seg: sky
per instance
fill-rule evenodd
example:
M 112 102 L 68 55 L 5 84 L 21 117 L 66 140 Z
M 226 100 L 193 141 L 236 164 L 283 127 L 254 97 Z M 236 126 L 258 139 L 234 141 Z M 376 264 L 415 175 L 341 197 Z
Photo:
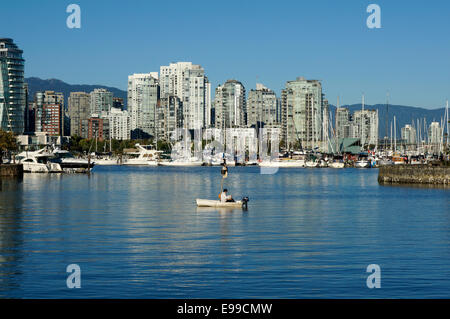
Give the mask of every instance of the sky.
M 450 93 L 450 1 L 444 0 L 427 1 L 385 0 L 358 1 L 314 0 L 275 1 L 231 0 L 224 1 L 210 0 L 172 1 L 132 0 L 125 1 L 103 0 L 38 0 L 1 1 L 0 37 L 11 37 L 24 52 L 26 77 L 55 78 L 71 84 L 98 84 L 126 89 L 128 74 L 159 71 L 160 66 L 179 61 L 189 61 L 203 66 L 213 88 L 231 78 L 243 82 L 247 92 L 261 82 L 279 95 L 286 82 L 301 76 L 322 81 L 323 91 L 331 104 L 335 104 L 339 95 L 341 104 L 359 104 L 364 92 L 366 104 L 385 103 L 388 91 L 390 103 L 431 108 L 443 107 Z M 81 29 L 69 29 L 66 24 L 67 16 L 66 8 L 73 2 L 81 7 Z M 373 2 L 381 7 L 381 29 L 369 29 L 365 23 L 369 15 L 365 10 Z

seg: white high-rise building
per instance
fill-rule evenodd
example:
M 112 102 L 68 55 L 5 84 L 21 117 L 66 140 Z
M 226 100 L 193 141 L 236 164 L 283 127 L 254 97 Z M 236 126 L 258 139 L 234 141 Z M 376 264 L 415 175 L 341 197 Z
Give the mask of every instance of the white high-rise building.
M 352 132 L 351 123 L 351 116 L 348 108 L 342 107 L 337 107 L 335 113 L 335 121 L 336 137 L 337 139 L 348 138 L 352 135 L 351 132 Z
M 177 128 L 183 127 L 183 117 L 181 104 L 180 100 L 177 96 L 169 95 L 161 98 L 158 107 L 157 117 L 158 139 L 163 140 L 169 141 L 172 137 L 176 136 L 175 132 Z
M 247 126 L 259 127 L 263 124 L 265 126 L 273 126 L 278 124 L 278 118 L 277 113 L 278 101 L 275 92 L 265 87 L 264 85 L 257 83 L 256 86 L 256 90 L 250 90 L 247 101 Z
M 91 96 L 89 93 L 83 92 L 71 92 L 68 101 L 68 115 L 70 119 L 70 135 L 72 136 L 76 135 L 81 137 L 82 121 L 87 120 L 91 114 L 90 104 Z
M 204 126 L 207 128 L 212 127 L 213 120 L 212 117 L 212 109 L 211 90 L 211 84 L 206 78 L 205 85 L 205 122 Z
M 108 112 L 111 110 L 113 103 L 113 93 L 105 89 L 94 89 L 94 91 L 90 92 L 90 110 L 91 114 L 99 114 L 102 112 Z
M 219 85 L 216 89 L 214 104 L 215 110 L 215 127 L 221 129 L 236 127 L 237 128 L 246 126 L 247 121 L 246 120 L 247 110 L 246 105 L 245 88 L 241 82 L 234 80 L 228 80 L 223 85 Z
M 428 142 L 431 144 L 436 145 L 440 143 L 442 139 L 442 129 L 439 122 L 432 122 L 429 127 L 428 134 Z
M 353 138 L 361 138 L 361 145 L 378 145 L 378 110 L 358 110 L 354 112 L 352 123 L 353 125 Z
M 321 151 L 325 151 L 326 152 L 330 151 L 330 146 L 331 140 L 330 142 L 331 136 L 329 130 L 329 124 L 330 119 L 329 110 L 329 104 L 327 99 L 323 98 L 322 107 L 323 105 L 322 112 L 323 112 L 322 119 L 322 139 L 323 143 L 321 145 Z
M 160 66 L 160 77 L 161 97 L 166 97 L 169 95 L 175 95 L 180 99 L 183 109 L 183 124 L 186 129 L 198 129 L 210 125 L 210 110 L 211 106 L 210 93 L 210 86 L 203 68 L 199 65 L 192 64 L 191 62 L 179 62 L 177 63 L 172 63 L 168 66 Z
M 131 118 L 131 138 L 147 138 L 151 136 L 155 136 L 156 130 L 156 110 L 158 101 L 160 96 L 160 92 L 157 72 L 151 72 L 153 73 L 135 74 L 128 76 L 128 111 Z
M 416 129 L 412 126 L 408 124 L 406 125 L 401 130 L 401 137 L 403 141 L 407 144 L 415 144 L 416 142 Z
M 131 125 L 131 119 L 127 111 L 122 111 L 113 107 L 106 117 L 109 121 L 109 134 L 112 139 L 121 140 L 126 140 L 130 139 Z
M 287 81 L 285 90 L 282 90 L 282 138 L 288 147 L 291 145 L 299 144 L 304 148 L 311 149 L 319 147 L 323 144 L 324 136 L 323 128 L 324 116 L 324 110 L 327 108 L 323 98 L 321 81 L 315 80 L 307 80 L 303 77 L 299 77 L 294 81 Z
M 13 132 L 21 135 L 25 129 L 24 115 L 26 102 L 25 98 L 24 81 L 24 63 L 25 61 L 22 56 L 23 51 L 19 49 L 12 39 L 6 38 L 0 38 L 0 129 Z

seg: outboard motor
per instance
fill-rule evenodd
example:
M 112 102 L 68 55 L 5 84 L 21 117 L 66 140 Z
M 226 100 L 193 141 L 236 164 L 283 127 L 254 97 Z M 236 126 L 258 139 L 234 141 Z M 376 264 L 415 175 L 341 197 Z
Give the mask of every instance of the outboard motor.
M 249 198 L 247 197 L 243 197 L 242 200 L 242 206 L 243 210 L 247 210 L 248 208 L 248 204 Z

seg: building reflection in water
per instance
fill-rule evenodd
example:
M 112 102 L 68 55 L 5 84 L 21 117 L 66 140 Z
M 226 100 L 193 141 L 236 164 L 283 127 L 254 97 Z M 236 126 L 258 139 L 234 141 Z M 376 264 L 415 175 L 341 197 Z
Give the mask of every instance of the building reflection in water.
M 0 177 L 0 297 L 10 296 L 12 292 L 20 288 L 21 278 L 21 261 L 23 256 L 22 249 L 23 240 L 22 227 L 22 220 L 23 182 L 22 178 L 10 178 Z

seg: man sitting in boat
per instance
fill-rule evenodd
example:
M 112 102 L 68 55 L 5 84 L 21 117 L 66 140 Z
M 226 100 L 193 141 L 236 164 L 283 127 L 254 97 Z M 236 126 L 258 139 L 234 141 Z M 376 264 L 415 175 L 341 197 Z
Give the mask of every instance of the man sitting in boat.
M 229 195 L 228 196 L 227 189 L 224 189 L 222 193 L 219 195 L 221 203 L 222 202 L 235 202 L 235 200 L 231 197 L 233 196 Z

